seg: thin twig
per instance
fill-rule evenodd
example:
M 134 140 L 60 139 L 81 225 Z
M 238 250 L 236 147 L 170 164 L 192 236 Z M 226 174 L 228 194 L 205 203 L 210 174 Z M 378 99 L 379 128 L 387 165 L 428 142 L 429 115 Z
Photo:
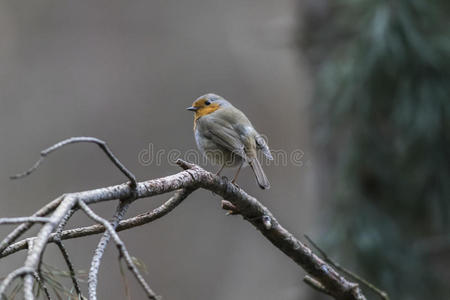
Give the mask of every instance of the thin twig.
M 388 294 L 363 278 L 351 271 L 341 266 L 327 255 L 325 251 L 320 248 L 309 236 L 305 234 L 304 236 L 308 241 L 321 255 L 324 260 L 335 268 L 348 276 L 354 280 L 357 281 L 380 296 L 381 298 L 385 300 L 389 300 L 389 298 Z
M 27 176 L 37 169 L 43 161 L 47 155 L 60 148 L 66 145 L 76 143 L 80 143 L 84 142 L 97 144 L 105 153 L 108 157 L 113 163 L 125 176 L 129 178 L 133 187 L 135 187 L 137 183 L 135 176 L 119 161 L 109 148 L 105 142 L 99 139 L 92 137 L 73 137 L 62 141 L 40 152 L 41 157 L 31 168 L 26 171 L 22 173 L 17 174 L 10 177 L 12 179 L 19 179 Z
M 69 270 L 69 272 L 74 288 L 79 299 L 80 298 L 81 300 L 81 292 L 76 276 L 75 270 L 69 256 L 67 251 L 64 245 L 61 241 L 62 240 L 55 240 L 56 245 L 57 245 L 61 252 L 64 259 Z
M 72 208 L 66 215 L 62 220 L 60 224 L 59 224 L 55 234 L 53 235 L 53 239 L 56 244 L 58 247 L 65 261 L 68 268 L 71 279 L 76 293 L 78 297 L 80 300 L 82 296 L 80 287 L 77 280 L 75 270 L 71 261 L 67 250 L 61 240 L 61 235 L 64 228 L 70 218 L 72 217 L 76 210 Z
M 130 270 L 134 275 L 146 293 L 148 298 L 156 300 L 159 299 L 158 297 L 152 290 L 146 282 L 136 266 L 133 261 L 127 250 L 125 245 L 119 237 L 117 233 L 112 226 L 106 219 L 102 218 L 93 212 L 83 201 L 79 200 L 78 204 L 81 208 L 89 217 L 95 221 L 103 224 L 110 234 L 116 245 L 120 253 L 124 258 L 127 265 Z
M 97 299 L 97 292 L 98 274 L 102 258 L 107 245 L 111 237 L 110 231 L 106 231 L 102 236 L 95 250 L 93 257 L 91 261 L 91 265 L 88 276 L 88 285 L 89 299 L 93 300 Z M 120 201 L 120 202 L 113 217 L 113 221 L 111 227 L 115 230 L 119 222 L 124 216 L 129 206 L 130 202 L 128 201 Z
M 8 225 L 15 224 L 28 223 L 26 222 L 33 223 L 46 223 L 50 221 L 50 218 L 42 217 L 19 217 L 15 218 L 0 218 L 0 225 Z
M 25 267 L 31 268 L 35 271 L 38 271 L 38 267 L 39 267 L 44 250 L 48 242 L 49 237 L 66 215 L 74 206 L 77 203 L 79 194 L 79 193 L 67 195 L 54 212 L 51 217 L 50 216 L 51 221 L 42 226 L 42 227 L 38 234 L 34 240 L 32 249 L 29 249 L 27 257 L 25 261 Z M 24 298 L 27 300 L 33 300 L 34 298 L 32 290 L 33 288 L 33 283 L 34 279 L 32 275 L 26 274 L 24 280 Z
M 120 162 L 110 150 L 104 141 L 102 141 L 96 138 L 88 137 L 73 137 L 60 142 L 46 149 L 41 152 L 41 158 L 28 170 L 23 173 L 11 177 L 11 179 L 16 179 L 21 178 L 30 174 L 39 167 L 45 156 L 62 147 L 69 144 L 83 142 L 95 143 L 100 147 L 121 172 L 130 179 L 131 183 L 130 185 L 132 189 L 131 194 L 136 194 L 135 190 L 137 183 L 135 176 Z M 52 226 L 44 226 L 40 233 L 40 240 L 38 236 L 38 246 L 36 251 L 29 254 L 26 261 L 25 266 L 35 268 L 39 265 L 39 261 L 46 244 L 49 236 L 54 228 L 53 223 Z M 34 298 L 32 293 L 33 279 L 32 275 L 26 275 L 24 282 L 24 295 L 25 299 L 30 300 Z M 76 201 L 72 199 L 67 208 L 63 211 L 61 211 L 61 215 L 57 215 L 57 218 L 51 218 L 57 224 L 59 224 L 66 214 L 72 207 Z
M 74 215 L 77 210 L 77 208 L 71 208 L 61 220 L 57 227 L 56 231 L 55 232 L 55 238 L 59 237 L 67 224 L 70 218 Z
M 47 300 L 51 300 L 51 297 L 47 287 L 45 284 L 44 280 L 42 279 L 41 278 L 37 272 L 34 272 L 33 275 L 46 296 Z
M 47 287 L 45 283 L 45 278 L 42 273 L 42 266 L 43 262 L 42 257 L 39 262 L 39 264 L 36 271 L 33 274 L 34 278 L 37 280 L 38 284 L 36 287 L 37 290 L 36 295 L 37 293 L 37 297 L 39 297 L 39 287 L 41 287 L 48 296 L 49 299 L 50 297 L 50 295 L 48 293 Z M 33 247 L 34 239 L 31 239 L 28 244 L 29 244 L 28 250 L 29 249 L 30 249 L 29 252 Z
M 35 270 L 31 273 L 27 274 L 24 275 L 24 286 L 23 290 L 24 294 L 24 299 L 28 300 L 32 300 L 34 299 L 33 286 L 33 281 L 34 275 L 36 271 L 40 271 L 41 259 L 41 257 L 39 257 L 39 261 L 37 261 L 37 266 L 32 269 Z M 32 253 L 34 246 L 34 239 L 30 239 L 28 243 L 28 256 L 29 258 L 30 253 Z M 27 267 L 27 264 L 24 265 Z
M 0 244 L 0 254 L 2 254 L 6 247 L 7 247 L 29 229 L 31 228 L 34 223 L 30 222 L 25 223 L 20 225 L 4 238 Z M 64 197 L 64 194 L 46 205 L 40 209 L 34 214 L 33 213 L 32 217 L 42 217 L 48 214 L 54 210 L 60 204 Z
M 21 267 L 10 273 L 5 278 L 0 285 L 0 299 L 6 299 L 6 295 L 5 294 L 6 290 L 15 278 L 34 273 L 34 269 L 26 267 Z
M 150 211 L 122 221 L 118 225 L 116 229 L 117 232 L 140 226 L 154 221 L 166 215 L 179 205 L 184 200 L 195 190 L 189 189 L 183 189 L 175 192 L 175 195 L 160 206 Z M 93 235 L 105 232 L 105 227 L 99 223 L 94 225 L 61 231 L 60 239 L 65 240 Z M 27 241 L 30 239 L 25 239 L 8 247 L 0 256 L 0 258 L 10 255 L 19 251 L 27 249 Z M 48 242 L 53 243 L 55 242 L 56 234 L 55 233 L 50 235 Z

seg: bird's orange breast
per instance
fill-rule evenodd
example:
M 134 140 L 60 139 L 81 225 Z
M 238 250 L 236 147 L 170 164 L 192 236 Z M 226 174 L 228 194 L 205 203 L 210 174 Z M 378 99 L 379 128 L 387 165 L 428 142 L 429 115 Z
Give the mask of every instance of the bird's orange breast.
M 218 104 L 212 103 L 211 105 L 205 106 L 200 107 L 195 113 L 194 122 L 194 131 L 196 127 L 197 120 L 203 116 L 208 115 L 214 112 L 220 108 L 220 105 Z

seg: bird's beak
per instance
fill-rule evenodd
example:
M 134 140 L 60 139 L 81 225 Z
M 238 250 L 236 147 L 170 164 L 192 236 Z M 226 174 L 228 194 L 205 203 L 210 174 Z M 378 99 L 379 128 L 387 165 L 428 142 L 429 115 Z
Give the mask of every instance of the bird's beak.
M 194 112 L 198 110 L 198 107 L 194 107 L 193 106 L 186 108 L 186 109 L 190 111 L 194 111 Z

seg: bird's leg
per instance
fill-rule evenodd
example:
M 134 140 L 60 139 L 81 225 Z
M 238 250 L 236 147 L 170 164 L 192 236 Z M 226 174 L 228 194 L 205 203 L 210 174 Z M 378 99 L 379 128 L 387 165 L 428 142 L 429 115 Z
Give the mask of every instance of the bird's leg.
M 236 181 L 242 167 L 244 163 L 244 161 L 243 159 L 232 181 L 230 182 L 234 184 L 235 184 L 235 180 Z
M 218 176 L 219 176 L 222 170 L 224 169 L 226 162 L 224 162 L 221 167 L 215 175 Z

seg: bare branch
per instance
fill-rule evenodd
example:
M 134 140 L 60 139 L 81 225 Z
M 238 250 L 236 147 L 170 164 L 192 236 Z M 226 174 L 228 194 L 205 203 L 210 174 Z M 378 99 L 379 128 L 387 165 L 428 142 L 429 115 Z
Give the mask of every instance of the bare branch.
M 40 231 L 34 241 L 32 249 L 30 249 L 25 262 L 25 267 L 30 268 L 36 271 L 40 263 L 42 255 L 50 235 L 57 227 L 59 223 L 63 220 L 66 214 L 71 210 L 78 200 L 77 194 L 71 194 L 66 196 L 54 212 L 52 216 L 50 217 L 51 221 L 45 224 Z M 33 276 L 28 274 L 29 275 L 25 275 L 24 284 L 24 295 L 26 300 L 30 300 L 35 299 L 32 292 L 33 282 Z
M 61 240 L 55 240 L 56 245 L 57 245 L 61 252 L 64 259 L 69 270 L 69 272 L 75 291 L 76 292 L 79 299 L 81 299 L 81 291 L 78 282 L 76 278 L 75 270 L 65 247 Z
M 283 227 L 279 223 L 268 209 L 262 205 L 259 201 L 225 179 L 217 176 L 195 165 L 180 160 L 176 163 L 186 170 L 176 174 L 152 180 L 137 183 L 135 188 L 128 184 L 124 184 L 64 195 L 64 199 L 56 207 L 50 217 L 50 221 L 44 224 L 34 240 L 33 246 L 28 253 L 25 263 L 25 269 L 36 271 L 39 265 L 45 246 L 55 238 L 55 230 L 59 231 L 58 227 L 78 205 L 95 221 L 101 223 L 88 227 L 58 232 L 58 236 L 62 239 L 71 238 L 102 232 L 106 229 L 118 246 L 125 260 L 141 284 L 145 287 L 143 279 L 138 272 L 133 271 L 134 265 L 125 247 L 118 237 L 116 230 L 109 222 L 93 213 L 87 205 L 104 201 L 129 198 L 138 199 L 162 194 L 178 190 L 170 203 L 165 203 L 159 211 L 153 211 L 146 215 L 141 215 L 118 223 L 117 231 L 126 229 L 150 222 L 169 212 L 194 190 L 198 188 L 204 188 L 217 194 L 230 203 L 240 215 L 258 229 L 272 244 L 278 248 L 306 271 L 311 278 L 317 282 L 316 286 L 321 286 L 336 299 L 347 300 L 366 300 L 357 284 L 348 281 L 335 270 L 332 265 L 321 259 Z M 33 299 L 32 291 L 33 279 L 32 274 L 25 274 L 24 287 L 25 299 L 29 300 Z M 0 255 L 2 257 L 26 248 L 26 242 L 21 241 L 6 248 Z M 61 145 L 57 144 L 50 151 L 69 143 L 79 141 L 69 139 Z M 156 297 L 153 292 L 150 294 L 148 289 L 149 296 Z
M 168 214 L 193 192 L 193 190 L 184 189 L 176 191 L 175 195 L 160 206 L 151 211 L 119 222 L 116 230 L 117 232 L 129 229 L 149 223 L 158 219 Z M 60 235 L 60 239 L 63 240 L 88 236 L 105 232 L 105 227 L 99 223 L 91 226 L 82 227 L 63 231 Z M 25 239 L 8 247 L 0 256 L 0 258 L 13 254 L 21 250 L 27 249 L 27 243 L 29 239 Z M 53 244 L 56 240 L 56 234 L 51 234 L 48 242 Z
M 152 196 L 173 191 L 181 188 L 187 183 L 191 186 L 197 185 L 189 170 L 177 174 L 158 179 L 148 181 L 140 183 L 136 188 L 132 188 L 127 184 L 98 189 L 65 195 L 64 199 L 59 205 L 50 218 L 51 222 L 45 224 L 37 235 L 34 247 L 27 257 L 25 262 L 25 266 L 36 269 L 38 265 L 44 249 L 52 232 L 53 232 L 69 211 L 73 209 L 79 199 L 83 199 L 84 203 L 88 204 L 117 199 L 123 199 L 132 197 L 141 198 Z M 31 291 L 33 282 L 33 276 L 26 276 L 24 282 L 24 289 L 27 293 L 26 295 L 32 297 L 27 299 L 33 299 Z
M 47 300 L 51 300 L 51 297 L 47 287 L 45 284 L 44 280 L 39 276 L 37 272 L 34 272 L 33 275 L 37 282 L 44 292 L 45 296 L 46 296 Z
M 81 200 L 79 200 L 78 204 L 81 208 L 89 217 L 95 221 L 103 224 L 113 239 L 117 246 L 120 253 L 124 258 L 129 268 L 145 291 L 149 299 L 154 299 L 154 300 L 158 299 L 157 295 L 153 292 L 140 273 L 138 269 L 135 265 L 132 259 L 127 250 L 125 244 L 121 240 L 112 225 L 106 220 L 97 215 Z
M 9 234 L 8 235 L 0 244 L 0 253 L 4 253 L 3 252 L 7 246 L 8 246 L 24 233 L 30 228 L 31 228 L 34 223 L 30 222 L 25 223 L 19 226 Z M 64 195 L 63 195 L 54 200 L 43 207 L 34 214 L 33 213 L 32 217 L 41 217 L 46 215 L 53 211 L 60 203 L 64 197 Z
M 27 274 L 33 274 L 34 270 L 31 268 L 25 267 L 21 267 L 10 273 L 7 276 L 2 282 L 0 286 L 0 299 L 6 299 L 5 293 L 7 289 L 12 282 L 12 281 L 18 277 L 21 277 Z
M 135 177 L 115 156 L 104 141 L 93 137 L 73 137 L 62 141 L 46 149 L 41 152 L 41 157 L 31 168 L 24 172 L 10 177 L 12 179 L 19 179 L 27 176 L 37 169 L 43 161 L 47 155 L 60 148 L 66 145 L 84 142 L 97 144 L 105 153 L 108 157 L 113 163 L 131 182 L 132 186 L 136 186 L 137 182 Z
M 41 217 L 19 217 L 15 218 L 0 218 L 0 225 L 20 224 L 23 223 L 46 223 L 50 221 L 50 219 L 49 218 Z
M 97 299 L 96 293 L 97 289 L 98 273 L 100 265 L 104 252 L 109 241 L 111 236 L 109 231 L 106 231 L 102 236 L 95 250 L 93 258 L 92 258 L 90 270 L 88 276 L 88 283 L 89 299 L 93 300 Z M 130 202 L 128 201 L 120 201 L 116 211 L 113 217 L 113 221 L 111 225 L 114 231 L 120 221 L 124 216 L 129 206 Z
M 65 261 L 68 268 L 71 279 L 76 293 L 80 300 L 82 295 L 76 276 L 75 270 L 71 261 L 67 250 L 61 240 L 61 234 L 68 221 L 72 217 L 76 210 L 75 209 L 71 209 L 60 222 L 55 233 L 51 235 L 55 244 L 57 245 Z

